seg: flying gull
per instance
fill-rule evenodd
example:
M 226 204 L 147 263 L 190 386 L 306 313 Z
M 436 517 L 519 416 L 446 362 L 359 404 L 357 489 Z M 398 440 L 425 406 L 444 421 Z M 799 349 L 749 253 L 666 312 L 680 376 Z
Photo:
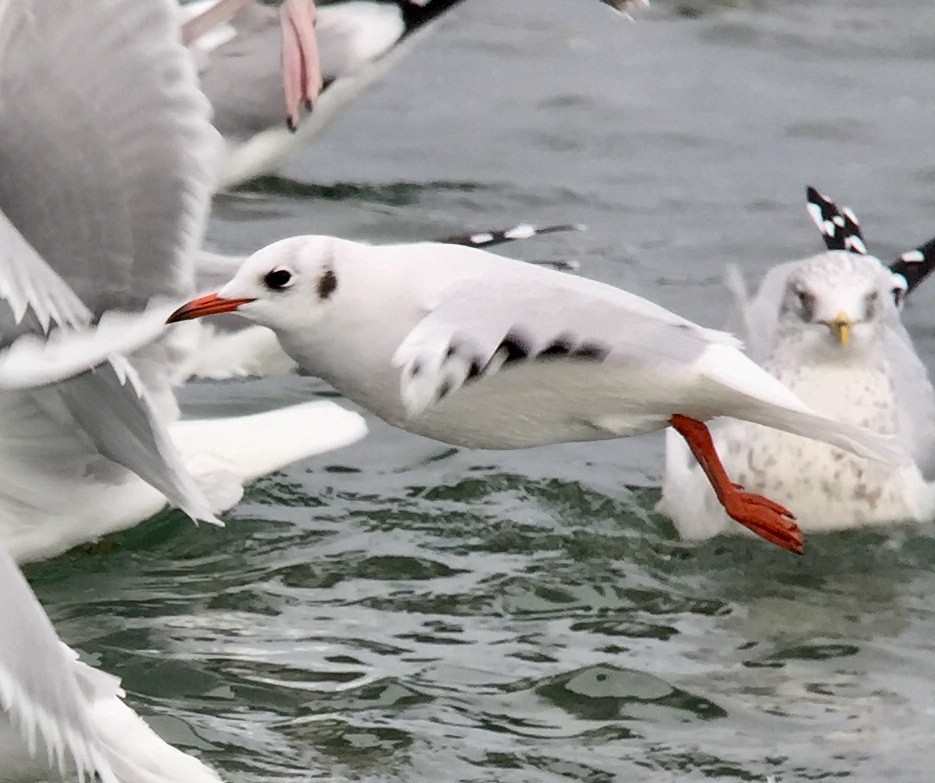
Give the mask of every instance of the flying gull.
M 190 301 L 171 316 L 172 323 L 232 311 L 273 329 L 284 349 L 303 369 L 328 381 L 340 392 L 395 426 L 458 446 L 503 449 L 631 436 L 673 425 L 684 438 L 729 515 L 766 539 L 797 552 L 803 548 L 799 531 L 785 507 L 735 486 L 722 468 L 704 421 L 716 416 L 730 416 L 825 440 L 867 457 L 894 461 L 896 452 L 883 439 L 852 425 L 835 423 L 815 413 L 738 349 L 736 340 L 728 334 L 704 329 L 646 300 L 612 286 L 498 256 L 475 248 L 427 243 L 376 247 L 325 236 L 304 236 L 279 241 L 255 253 L 220 291 Z

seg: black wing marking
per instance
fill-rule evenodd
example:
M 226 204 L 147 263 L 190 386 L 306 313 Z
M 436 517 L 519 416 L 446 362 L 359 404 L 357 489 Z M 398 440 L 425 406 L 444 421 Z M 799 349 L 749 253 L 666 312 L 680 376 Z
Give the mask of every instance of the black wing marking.
M 889 267 L 892 272 L 902 275 L 907 283 L 906 295 L 914 290 L 935 268 L 935 237 L 914 250 L 905 252 Z
M 397 4 L 400 10 L 405 26 L 404 38 L 437 18 L 450 9 L 459 4 L 463 0 L 397 0 Z
M 483 231 L 470 234 L 454 235 L 436 240 L 440 243 L 461 245 L 479 248 L 486 248 L 512 241 L 526 239 L 536 236 L 560 232 L 584 230 L 584 226 L 577 224 L 564 224 L 545 226 L 536 226 L 528 224 L 519 224 L 508 229 Z
M 868 253 L 863 239 L 858 219 L 849 207 L 840 208 L 832 201 L 817 191 L 814 187 L 807 186 L 807 210 L 821 232 L 828 250 L 844 250 L 863 255 Z

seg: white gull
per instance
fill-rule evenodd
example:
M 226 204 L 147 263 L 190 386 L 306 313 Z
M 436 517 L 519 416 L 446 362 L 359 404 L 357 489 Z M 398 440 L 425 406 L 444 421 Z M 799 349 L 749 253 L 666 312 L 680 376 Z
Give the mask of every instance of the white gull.
M 194 300 L 173 313 L 171 322 L 234 311 L 275 331 L 284 349 L 305 370 L 326 380 L 349 398 L 403 429 L 460 446 L 506 449 L 637 435 L 673 425 L 683 435 L 731 516 L 764 537 L 794 551 L 801 551 L 801 535 L 784 507 L 735 487 L 722 469 L 703 421 L 716 416 L 732 416 L 829 441 L 870 458 L 895 459 L 895 451 L 881 438 L 852 425 L 835 423 L 812 412 L 792 393 L 741 353 L 733 336 L 696 325 L 644 299 L 611 286 L 505 258 L 473 248 L 429 243 L 375 247 L 323 235 L 285 239 L 256 252 L 220 291 Z
M 935 512 L 935 391 L 899 317 L 908 286 L 907 277 L 866 253 L 856 216 L 809 189 L 810 211 L 832 250 L 804 260 L 781 264 L 768 272 L 754 297 L 748 298 L 738 271 L 730 270 L 730 284 L 737 301 L 741 334 L 752 357 L 814 409 L 841 422 L 855 424 L 892 437 L 910 459 L 894 472 L 830 446 L 743 422 L 726 421 L 711 427 L 715 443 L 734 479 L 753 491 L 766 493 L 782 502 L 795 502 L 797 520 L 803 531 L 826 531 L 906 521 L 930 520 Z M 683 537 L 701 538 L 735 529 L 722 513 L 677 435 L 669 432 L 666 445 L 666 472 L 659 509 L 670 516 Z M 912 266 L 920 251 L 912 251 L 896 263 Z

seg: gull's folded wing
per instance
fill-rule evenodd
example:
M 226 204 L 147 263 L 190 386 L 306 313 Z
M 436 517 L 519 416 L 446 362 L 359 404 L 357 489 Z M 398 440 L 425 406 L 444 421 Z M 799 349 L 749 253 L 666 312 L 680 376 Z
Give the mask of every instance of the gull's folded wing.
M 702 328 L 640 297 L 579 278 L 540 275 L 537 267 L 529 266 L 524 274 L 502 276 L 495 290 L 481 276 L 451 284 L 397 348 L 392 363 L 400 369 L 401 396 L 411 416 L 416 414 L 473 379 L 493 374 L 506 364 L 538 360 L 691 363 L 711 342 L 737 343 L 730 335 Z

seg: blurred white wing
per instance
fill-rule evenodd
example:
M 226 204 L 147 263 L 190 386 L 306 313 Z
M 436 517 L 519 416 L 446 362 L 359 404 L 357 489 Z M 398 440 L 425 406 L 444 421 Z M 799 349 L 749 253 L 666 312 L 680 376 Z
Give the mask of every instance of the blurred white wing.
M 212 191 L 218 138 L 209 121 L 209 105 L 199 90 L 192 60 L 180 43 L 174 4 L 169 0 L 40 0 L 7 0 L 0 7 L 0 41 L 4 41 L 0 85 L 0 210 L 96 316 L 109 309 L 141 309 L 154 295 L 181 296 L 190 295 L 194 280 L 192 253 L 199 247 Z
M 109 313 L 118 308 L 143 309 L 154 295 L 190 293 L 194 274 L 191 253 L 199 243 L 211 189 L 213 131 L 186 51 L 179 45 L 171 0 L 41 0 L 6 0 L 0 4 L 0 348 L 0 387 L 7 390 L 46 387 L 34 403 L 24 394 L 4 400 L 5 428 L 32 432 L 45 455 L 64 474 L 101 455 L 136 473 L 195 518 L 215 521 L 208 502 L 186 471 L 133 367 L 116 356 L 153 341 L 162 333 L 158 308 L 138 316 Z M 38 489 L 25 486 L 28 475 L 19 473 L 20 485 L 5 484 L 0 495 L 9 508 Z M 20 442 L 8 437 L 2 448 L 8 456 L 24 450 Z M 59 456 L 55 445 L 85 443 L 85 454 L 71 450 Z
M 79 780 L 93 779 L 111 783 L 221 783 L 217 775 L 198 760 L 174 748 L 157 736 L 124 702 L 119 679 L 80 662 L 75 654 L 59 639 L 44 610 L 8 553 L 0 546 L 0 630 L 0 725 L 7 716 L 20 739 L 21 748 L 5 748 L 22 758 L 26 753 L 37 764 L 48 763 L 50 775 Z
M 0 694 L 0 705 L 8 713 L 33 756 L 47 754 L 62 775 L 73 764 L 82 776 L 97 773 L 104 783 L 119 783 L 106 758 L 106 753 L 97 736 L 90 715 L 90 704 L 94 697 L 94 681 L 88 680 L 82 684 L 92 692 L 82 692 L 71 654 L 59 639 L 47 616 L 12 559 L 4 549 L 0 548 L 0 589 L 4 597 L 0 604 Z

